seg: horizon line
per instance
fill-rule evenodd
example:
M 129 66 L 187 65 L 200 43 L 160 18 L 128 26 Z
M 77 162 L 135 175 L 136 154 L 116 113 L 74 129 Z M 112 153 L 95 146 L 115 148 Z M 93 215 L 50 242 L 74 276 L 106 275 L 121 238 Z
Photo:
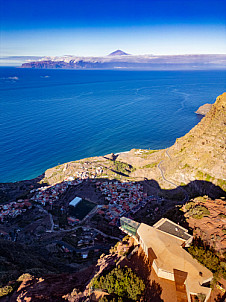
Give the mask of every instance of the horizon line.
M 11 55 L 13 56 L 6 55 L 0 56 L 0 59 L 5 58 L 3 59 L 10 58 L 18 58 L 31 57 L 35 58 L 50 57 L 60 57 L 67 56 L 86 57 L 98 57 L 111 56 L 111 53 L 110 54 L 100 55 L 85 55 L 87 56 L 81 55 L 71 54 L 53 55 Z M 175 56 L 192 55 L 226 55 L 226 53 L 192 53 L 168 54 L 167 53 L 163 54 L 150 53 L 138 54 L 129 54 L 129 53 L 125 55 L 112 55 L 113 56 L 119 56 L 123 57 L 132 56 L 143 56 L 147 55 L 158 56 Z

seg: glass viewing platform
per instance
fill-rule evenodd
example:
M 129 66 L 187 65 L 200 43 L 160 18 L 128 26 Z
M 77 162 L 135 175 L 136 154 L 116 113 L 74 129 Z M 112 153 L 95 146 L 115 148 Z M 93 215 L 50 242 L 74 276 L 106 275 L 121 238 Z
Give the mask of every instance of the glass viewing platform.
M 120 223 L 121 229 L 127 233 L 132 236 L 136 236 L 137 231 L 138 227 L 139 229 L 140 223 L 137 222 L 125 217 L 121 217 L 120 219 Z

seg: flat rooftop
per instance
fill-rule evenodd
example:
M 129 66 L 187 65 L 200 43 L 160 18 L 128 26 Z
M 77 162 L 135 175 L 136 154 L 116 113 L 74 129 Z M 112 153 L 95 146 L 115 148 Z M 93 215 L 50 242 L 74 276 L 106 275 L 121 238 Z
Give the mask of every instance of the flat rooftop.
M 69 206 L 72 206 L 74 207 L 83 199 L 79 197 L 75 197 L 69 204 Z
M 192 237 L 185 228 L 184 228 L 169 220 L 165 218 L 162 219 L 156 223 L 153 227 L 168 234 L 175 236 L 186 241 Z
M 182 248 L 182 244 L 184 243 L 184 239 L 180 238 L 176 236 L 172 236 L 166 232 L 160 231 L 159 229 L 149 226 L 145 224 L 141 223 L 138 229 L 137 233 L 142 239 L 143 243 L 148 249 L 151 248 L 156 258 L 155 260 L 157 267 L 163 271 L 173 274 L 175 270 L 188 273 L 186 280 L 188 288 L 195 293 L 201 293 L 208 294 L 211 289 L 205 287 L 201 285 L 206 282 L 211 280 L 213 276 L 211 272 L 205 267 L 192 257 L 186 250 Z

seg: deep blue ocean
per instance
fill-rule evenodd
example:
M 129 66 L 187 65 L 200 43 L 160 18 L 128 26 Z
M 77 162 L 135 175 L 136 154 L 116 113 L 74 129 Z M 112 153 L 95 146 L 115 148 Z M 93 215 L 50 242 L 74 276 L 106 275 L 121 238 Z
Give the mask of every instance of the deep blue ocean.
M 173 144 L 176 138 L 181 137 L 200 121 L 200 117 L 194 113 L 200 105 L 209 102 L 213 103 L 218 95 L 226 91 L 226 71 L 147 71 L 67 70 L 49 70 L 27 69 L 0 67 L 0 182 L 7 182 L 33 178 L 43 173 L 46 169 L 65 162 L 92 156 L 104 155 L 112 152 L 116 153 L 136 148 L 158 149 L 167 147 Z

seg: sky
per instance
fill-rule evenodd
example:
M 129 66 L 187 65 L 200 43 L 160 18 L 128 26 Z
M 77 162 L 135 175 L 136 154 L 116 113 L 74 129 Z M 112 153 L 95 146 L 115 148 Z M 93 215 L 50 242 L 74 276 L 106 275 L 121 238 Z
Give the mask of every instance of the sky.
M 0 55 L 6 62 L 8 57 L 12 60 L 20 60 L 22 56 L 58 56 L 65 55 L 88 56 L 105 56 L 118 48 L 128 53 L 137 55 L 146 54 L 156 54 L 160 55 L 169 54 L 226 54 L 226 0 L 113 0 L 0 0 Z

